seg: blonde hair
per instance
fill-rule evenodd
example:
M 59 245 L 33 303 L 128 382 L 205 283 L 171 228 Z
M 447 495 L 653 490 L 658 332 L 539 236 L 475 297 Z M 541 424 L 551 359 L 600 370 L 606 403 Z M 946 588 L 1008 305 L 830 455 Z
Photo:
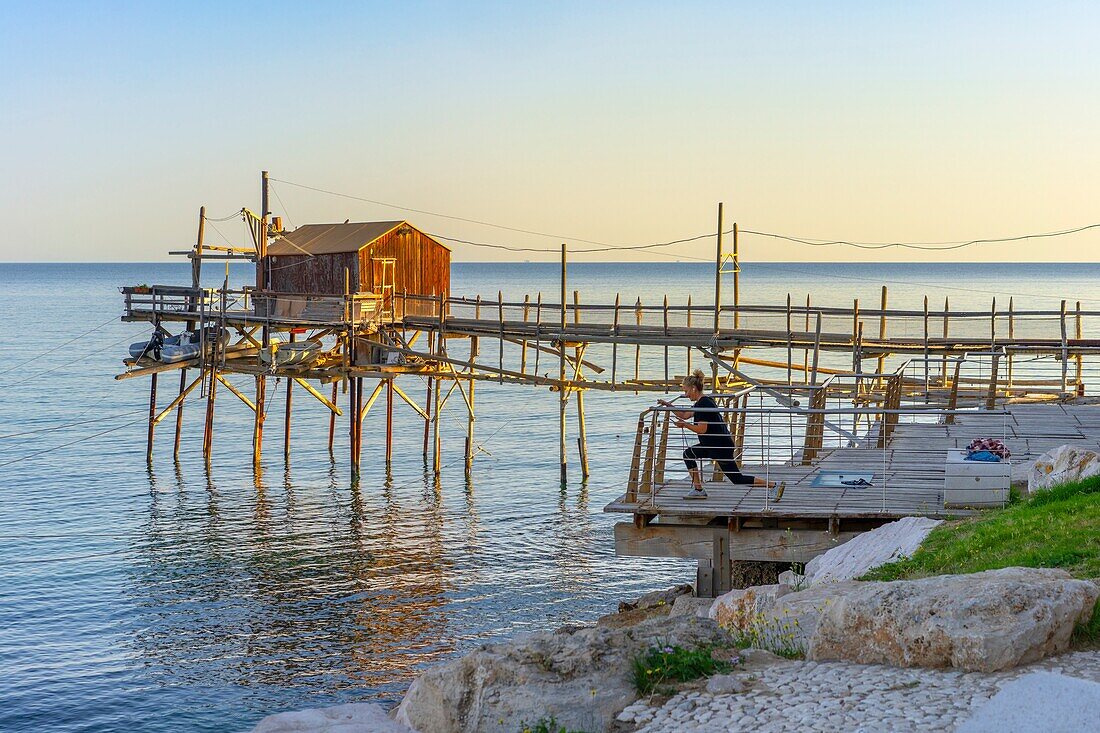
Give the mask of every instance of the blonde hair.
M 681 385 L 686 389 L 691 388 L 695 389 L 701 392 L 704 390 L 705 380 L 705 375 L 703 371 L 699 369 L 695 369 L 692 374 L 684 378 Z

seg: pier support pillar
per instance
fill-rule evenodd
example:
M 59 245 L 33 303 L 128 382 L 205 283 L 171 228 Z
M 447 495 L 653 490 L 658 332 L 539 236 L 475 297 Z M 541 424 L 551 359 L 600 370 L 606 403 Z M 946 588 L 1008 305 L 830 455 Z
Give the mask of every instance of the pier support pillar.
M 254 423 L 253 442 L 253 467 L 258 469 L 261 461 L 263 434 L 263 426 L 266 414 L 266 376 L 262 375 L 256 377 L 256 406 Z
M 329 418 L 328 443 L 328 451 L 330 456 L 333 454 L 336 417 L 335 411 L 330 411 Z M 337 405 L 339 381 L 333 381 L 332 388 L 331 401 L 332 405 Z
M 584 395 L 583 391 L 578 391 L 576 397 L 578 412 L 578 422 L 579 430 L 578 445 L 580 462 L 581 466 L 582 478 L 589 478 L 589 468 L 587 452 L 586 423 L 584 405 Z
M 471 378 L 468 383 L 469 395 L 468 393 L 469 403 L 466 440 L 465 443 L 465 470 L 468 475 L 471 472 L 474 452 L 475 398 L 475 381 Z
M 148 420 L 147 439 L 147 462 L 151 463 L 153 458 L 153 450 L 154 434 L 156 413 L 157 383 L 158 373 L 152 373 L 150 381 L 149 416 Z
M 182 427 L 183 399 L 180 399 L 176 412 L 173 453 L 173 460 L 178 462 L 179 456 Z M 181 396 L 186 392 L 186 378 L 187 368 L 180 369 L 181 373 L 179 392 Z
M 216 391 L 218 382 L 216 368 L 212 365 L 209 370 L 209 379 L 204 426 L 203 443 L 203 455 L 205 464 L 209 466 L 212 450 L 213 421 L 214 417 Z
M 392 441 L 393 411 L 393 377 L 386 380 L 386 430 L 385 461 L 387 466 L 390 465 L 392 457 Z

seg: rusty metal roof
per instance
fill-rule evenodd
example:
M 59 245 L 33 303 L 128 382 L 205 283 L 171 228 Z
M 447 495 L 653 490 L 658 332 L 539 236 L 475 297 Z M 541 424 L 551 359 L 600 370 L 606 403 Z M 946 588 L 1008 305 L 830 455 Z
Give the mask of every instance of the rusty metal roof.
M 356 252 L 402 225 L 413 227 L 403 220 L 337 224 L 309 224 L 276 236 L 267 249 L 267 254 L 273 256 L 310 254 L 315 255 Z

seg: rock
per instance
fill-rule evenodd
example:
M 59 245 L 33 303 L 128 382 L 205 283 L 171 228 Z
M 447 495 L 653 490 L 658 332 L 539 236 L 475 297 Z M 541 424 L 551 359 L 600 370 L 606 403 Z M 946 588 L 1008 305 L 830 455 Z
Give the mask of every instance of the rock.
M 741 589 L 756 586 L 768 585 L 777 583 L 779 574 L 790 567 L 789 563 L 765 561 L 732 561 L 731 566 L 731 587 Z
M 1081 731 L 1096 730 L 1100 714 L 1100 683 L 1044 672 L 1034 672 L 1008 683 L 992 698 L 975 712 L 973 716 L 956 729 L 956 733 L 1003 733 L 1010 731 L 1017 733 L 1077 733 Z
M 1100 454 L 1090 449 L 1069 445 L 1062 445 L 1045 453 L 1036 460 L 1028 472 L 1027 488 L 1029 493 L 1044 489 L 1048 489 L 1055 485 L 1081 479 L 1100 474 Z
M 778 597 L 790 591 L 787 587 L 776 584 L 732 590 L 716 598 L 711 604 L 707 616 L 724 628 L 729 629 L 745 630 L 755 618 L 772 607 Z
M 809 639 L 807 654 L 809 659 L 880 663 L 897 666 L 950 667 L 987 672 L 1007 669 L 1067 650 L 1075 624 L 1089 617 L 1099 595 L 1095 583 L 1072 579 L 1065 571 L 1052 569 L 1008 568 L 966 575 L 951 575 L 884 583 L 855 583 L 821 609 Z M 784 601 L 815 592 L 816 587 L 788 596 Z
M 846 542 L 810 560 L 805 566 L 805 575 L 809 584 L 857 579 L 871 569 L 913 554 L 927 536 L 942 521 L 920 517 L 906 517 L 861 534 Z
M 693 587 L 687 584 L 681 584 L 667 590 L 656 591 L 645 594 L 633 602 L 620 602 L 618 612 L 599 617 L 596 625 L 611 628 L 621 628 L 634 625 L 653 618 L 665 617 L 669 615 L 676 600 L 681 598 L 692 597 Z
M 693 596 L 683 595 L 676 598 L 671 607 L 670 616 L 695 616 L 703 618 L 708 618 L 710 609 L 714 601 L 709 598 L 698 598 Z
M 643 595 L 633 602 L 620 602 L 618 609 L 620 613 L 633 610 L 667 606 L 671 606 L 676 598 L 686 595 L 692 595 L 695 589 L 689 584 L 680 584 L 669 589 L 650 592 Z
M 353 703 L 332 707 L 281 713 L 267 716 L 253 729 L 252 733 L 417 733 L 408 727 L 392 720 L 380 705 L 366 703 Z
M 741 693 L 749 689 L 751 685 L 748 681 L 737 675 L 726 674 L 712 676 L 707 681 L 705 689 L 707 693 L 714 695 L 719 695 Z
M 685 616 L 652 619 L 624 628 L 594 627 L 561 629 L 554 632 L 539 632 L 504 643 L 486 645 L 465 656 L 434 667 L 415 680 L 396 711 L 396 721 L 416 729 L 432 733 L 514 733 L 522 721 L 533 722 L 551 715 L 568 730 L 604 731 L 613 723 L 617 715 L 637 697 L 630 678 L 632 658 L 658 643 L 691 647 L 703 644 L 728 644 L 731 638 L 711 620 Z

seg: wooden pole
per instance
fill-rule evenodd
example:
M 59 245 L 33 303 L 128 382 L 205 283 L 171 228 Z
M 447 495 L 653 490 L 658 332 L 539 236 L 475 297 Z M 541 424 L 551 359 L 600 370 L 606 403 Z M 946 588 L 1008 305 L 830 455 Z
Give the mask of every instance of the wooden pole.
M 733 259 L 734 263 L 733 280 L 734 326 L 735 329 L 739 328 L 739 306 L 740 302 L 739 287 L 739 228 L 736 221 L 733 226 Z
M 1010 297 L 1008 312 L 1008 336 L 1010 343 L 1014 340 L 1014 297 Z M 1011 397 L 1011 392 L 1013 385 L 1013 354 L 1009 352 L 1007 358 L 1008 365 L 1007 369 L 1008 373 L 1007 380 L 1008 384 L 1007 386 L 1008 392 L 1005 397 Z
M 427 389 L 425 405 L 426 416 L 424 420 L 423 441 L 423 456 L 427 458 L 429 451 L 429 442 L 431 423 L 433 391 L 433 376 L 427 376 Z M 434 354 L 434 334 L 430 332 L 427 335 L 427 349 L 429 354 Z
M 930 374 L 929 351 L 929 342 L 930 336 L 929 325 L 929 301 L 926 294 L 923 298 L 923 366 L 925 402 L 929 401 Z
M 173 460 L 178 461 L 179 457 L 182 427 L 183 401 L 184 400 L 180 399 L 176 412 L 173 452 Z M 187 383 L 187 369 L 185 368 L 180 370 L 180 388 L 179 395 L 182 397 L 186 389 Z
M 879 341 L 884 342 L 887 336 L 887 317 L 886 313 L 888 301 L 888 290 L 886 285 L 881 286 L 880 305 L 879 334 Z M 885 369 L 885 346 L 880 346 L 881 351 L 877 363 L 877 373 L 882 374 Z
M 787 341 L 787 383 L 789 387 L 793 384 L 793 359 L 792 310 L 792 301 L 791 294 L 788 292 L 786 302 L 786 319 Z M 806 373 L 803 371 L 804 378 Z
M 500 371 L 498 383 L 503 384 L 504 354 L 504 311 L 502 291 L 498 290 L 498 312 L 499 334 L 498 357 L 498 367 Z
M 1077 301 L 1075 309 L 1075 338 L 1078 342 L 1077 346 L 1078 350 L 1075 356 L 1075 389 L 1078 396 L 1083 396 L 1082 385 L 1083 387 L 1083 356 L 1080 350 L 1080 341 L 1083 337 L 1083 328 L 1081 308 L 1081 301 Z
M 286 387 L 286 394 L 284 410 L 284 462 L 289 466 L 290 450 L 291 422 L 292 410 L 292 399 L 294 379 L 288 377 Z M 289 337 L 290 343 L 294 343 L 296 338 L 295 334 L 291 333 Z
M 949 336 L 949 297 L 945 297 L 943 319 L 943 327 L 942 334 L 944 341 L 944 348 L 942 366 L 941 381 L 945 387 L 947 383 L 947 349 L 948 347 L 947 340 Z
M 577 390 L 576 397 L 578 416 L 578 442 L 579 456 L 581 467 L 582 479 L 586 479 L 589 475 L 587 452 L 586 425 L 584 403 L 584 389 Z M 574 306 L 574 324 L 580 324 L 580 313 L 579 290 L 573 290 Z M 574 356 L 576 364 L 576 376 L 581 377 L 581 369 L 583 350 L 579 345 L 574 352 Z M 667 312 L 667 295 L 666 297 L 666 314 Z M 667 315 L 666 317 L 666 330 L 667 328 Z
M 153 454 L 153 448 L 156 411 L 157 387 L 157 373 L 152 373 L 150 383 L 149 416 L 147 435 L 147 462 L 152 464 Z
M 192 289 L 198 289 L 201 284 L 201 256 L 204 242 L 205 220 L 205 206 L 201 206 L 199 212 L 199 217 L 195 253 L 191 261 L 192 277 Z M 174 461 L 178 461 L 180 449 L 183 413 L 183 400 L 181 399 L 176 411 L 175 431 L 174 435 L 173 456 Z M 180 375 L 180 395 L 183 396 L 187 383 L 187 369 L 183 368 Z M 199 309 L 199 303 L 197 299 L 188 303 L 188 309 L 192 311 Z M 189 319 L 186 323 L 186 330 L 193 331 L 196 322 Z M 204 347 L 200 337 L 200 348 Z
M 467 431 L 465 449 L 465 468 L 467 475 L 472 469 L 472 465 L 474 453 L 475 403 L 475 381 L 472 377 L 468 383 L 468 395 L 469 403 L 468 410 Z
M 617 358 L 620 312 L 620 293 L 617 292 L 615 298 L 612 335 L 612 362 L 611 385 L 612 391 L 616 390 L 617 376 Z
M 690 329 L 692 325 L 692 296 L 689 292 L 687 299 L 687 304 L 686 327 Z M 692 374 L 692 348 L 689 346 L 686 350 L 686 374 Z
M 329 418 L 328 443 L 328 451 L 331 457 L 332 453 L 333 455 L 336 414 L 334 411 L 330 411 Z M 332 387 L 331 404 L 336 405 L 338 394 L 338 382 L 334 381 Z
M 568 389 L 565 383 L 566 375 L 566 368 L 565 343 L 564 336 L 566 325 L 567 260 L 567 250 L 566 243 L 561 244 L 560 297 L 560 303 L 559 368 L 559 441 L 560 479 L 563 484 L 567 479 L 566 428 L 566 413 Z
M 723 237 L 723 203 L 719 202 L 718 206 L 717 221 L 716 246 L 716 260 L 714 302 L 714 308 L 713 331 L 716 338 L 720 332 L 721 290 L 721 272 Z
M 216 391 L 218 382 L 217 375 L 217 368 L 219 355 L 220 328 L 215 332 L 219 337 L 215 339 L 210 366 L 208 367 L 209 377 L 209 383 L 207 389 L 207 398 L 204 425 L 203 452 L 205 465 L 209 466 L 212 450 L 213 420 L 214 416 Z
M 641 344 L 636 344 L 635 351 L 634 380 L 636 383 L 640 378 L 640 356 Z M 642 302 L 640 297 L 638 297 L 635 308 L 636 325 L 641 326 L 643 317 Z M 639 391 L 635 390 L 633 394 L 637 395 Z
M 388 467 L 392 460 L 392 445 L 393 437 L 392 433 L 393 421 L 393 377 L 386 380 L 386 433 L 385 460 Z
M 521 373 L 525 373 L 526 369 L 527 353 L 528 346 L 526 338 L 521 341 L 520 368 Z M 523 321 L 525 325 L 529 320 L 530 300 L 529 293 L 524 295 L 523 316 Z
M 663 303 L 663 336 L 667 339 L 669 332 L 669 314 L 668 297 L 666 293 Z M 669 348 L 667 344 L 663 347 L 664 357 L 664 371 L 665 391 L 668 392 L 669 370 Z
M 262 451 L 263 431 L 263 427 L 266 409 L 266 375 L 258 375 L 256 378 L 256 407 L 254 419 L 253 450 L 253 463 L 254 469 L 258 469 L 260 465 Z

